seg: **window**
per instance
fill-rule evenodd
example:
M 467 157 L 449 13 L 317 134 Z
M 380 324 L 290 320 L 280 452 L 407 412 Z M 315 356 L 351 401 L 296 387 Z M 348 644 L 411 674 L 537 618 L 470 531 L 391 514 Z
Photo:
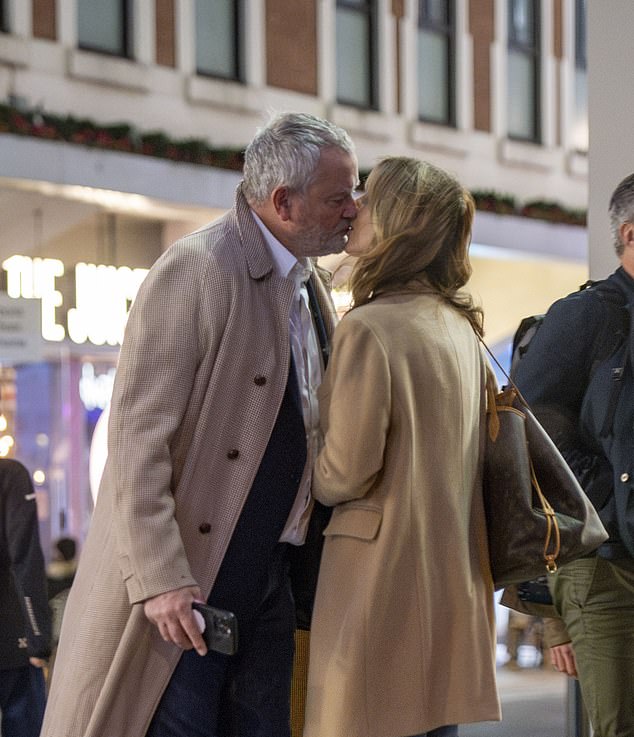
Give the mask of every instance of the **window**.
M 196 44 L 196 67 L 198 73 L 227 79 L 242 80 L 242 62 L 240 48 L 242 14 L 240 0 L 196 0 L 195 32 Z
M 572 136 L 572 144 L 575 149 L 581 151 L 588 151 L 588 102 L 587 79 L 587 0 L 575 0 L 575 64 L 574 87 L 574 102 Z
M 7 33 L 9 32 L 8 7 L 8 0 L 0 0 L 0 32 Z
M 336 25 L 337 98 L 339 102 L 364 108 L 377 109 L 376 71 L 376 5 L 374 0 L 337 0 Z
M 446 125 L 455 125 L 455 0 L 419 0 L 418 45 L 418 113 L 421 120 Z
M 80 48 L 92 51 L 119 56 L 132 57 L 132 23 L 131 0 L 78 0 L 78 44 Z
M 540 140 L 540 86 L 539 63 L 540 59 L 539 38 L 539 0 L 508 0 L 508 105 L 507 112 L 509 137 L 524 140 L 536 142 Z

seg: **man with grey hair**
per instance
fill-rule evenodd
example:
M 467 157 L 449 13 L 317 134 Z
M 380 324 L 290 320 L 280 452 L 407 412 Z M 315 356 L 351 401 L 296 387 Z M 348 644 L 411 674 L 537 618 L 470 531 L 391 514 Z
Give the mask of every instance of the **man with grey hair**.
M 288 737 L 290 687 L 296 619 L 289 581 L 291 553 L 305 541 L 313 507 L 310 491 L 311 463 L 319 444 L 317 394 L 336 314 L 310 258 L 343 250 L 357 210 L 352 196 L 359 179 L 354 146 L 344 130 L 311 115 L 290 113 L 274 116 L 246 148 L 244 174 L 233 208 L 225 216 L 171 246 L 150 271 L 132 307 L 121 352 L 109 417 L 109 453 L 90 529 L 66 609 L 42 736 L 52 737 Z M 236 655 L 208 651 L 191 607 L 201 601 L 236 614 L 240 640 Z M 303 608 L 311 609 L 302 590 Z
M 606 279 L 554 303 L 518 365 L 515 380 L 577 476 L 600 515 L 610 537 L 596 553 L 560 567 L 551 585 L 554 604 L 565 626 L 550 651 L 555 669 L 577 677 L 596 737 L 627 737 L 634 734 L 634 377 L 632 358 L 631 308 L 634 303 L 634 173 L 620 183 L 612 195 L 609 208 L 612 236 L 620 267 Z

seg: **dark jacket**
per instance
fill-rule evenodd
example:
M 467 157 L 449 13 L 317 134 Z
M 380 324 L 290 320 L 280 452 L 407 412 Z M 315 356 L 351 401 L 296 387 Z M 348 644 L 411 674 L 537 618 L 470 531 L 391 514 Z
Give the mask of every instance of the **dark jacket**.
M 620 376 L 616 395 L 613 369 L 623 368 L 625 352 L 633 345 L 629 333 L 629 302 L 634 300 L 634 281 L 621 267 L 607 279 L 593 287 L 573 293 L 553 304 L 517 367 L 515 380 L 526 399 L 563 454 L 600 515 L 610 537 L 598 553 L 611 559 L 634 555 L 634 510 L 628 499 L 634 480 L 634 386 L 631 361 Z M 612 422 L 610 407 L 611 402 L 616 402 Z
M 51 625 L 44 560 L 40 544 L 35 495 L 29 473 L 19 461 L 0 458 L 0 670 L 28 665 L 29 657 L 47 658 L 50 653 Z

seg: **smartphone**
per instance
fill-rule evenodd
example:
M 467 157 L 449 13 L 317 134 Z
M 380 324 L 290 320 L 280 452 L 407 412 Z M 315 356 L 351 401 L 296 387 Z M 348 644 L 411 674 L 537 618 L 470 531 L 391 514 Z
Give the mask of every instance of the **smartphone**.
M 208 649 L 228 655 L 234 655 L 238 648 L 238 625 L 236 616 L 231 612 L 202 603 L 194 602 L 191 607 L 201 615 L 197 620 L 201 628 L 202 634 Z

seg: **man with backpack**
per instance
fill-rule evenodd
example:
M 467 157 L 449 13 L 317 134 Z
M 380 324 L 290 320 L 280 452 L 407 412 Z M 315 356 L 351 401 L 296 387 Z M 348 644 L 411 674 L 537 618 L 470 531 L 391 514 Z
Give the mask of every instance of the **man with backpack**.
M 553 600 L 569 635 L 550 651 L 556 669 L 577 677 L 596 737 L 625 737 L 634 735 L 634 373 L 631 354 L 634 344 L 630 329 L 634 290 L 634 173 L 620 183 L 612 195 L 609 208 L 612 238 L 621 266 L 607 278 L 553 303 L 513 371 L 516 383 L 577 476 L 609 532 L 609 539 L 593 554 L 560 567 L 551 584 Z

